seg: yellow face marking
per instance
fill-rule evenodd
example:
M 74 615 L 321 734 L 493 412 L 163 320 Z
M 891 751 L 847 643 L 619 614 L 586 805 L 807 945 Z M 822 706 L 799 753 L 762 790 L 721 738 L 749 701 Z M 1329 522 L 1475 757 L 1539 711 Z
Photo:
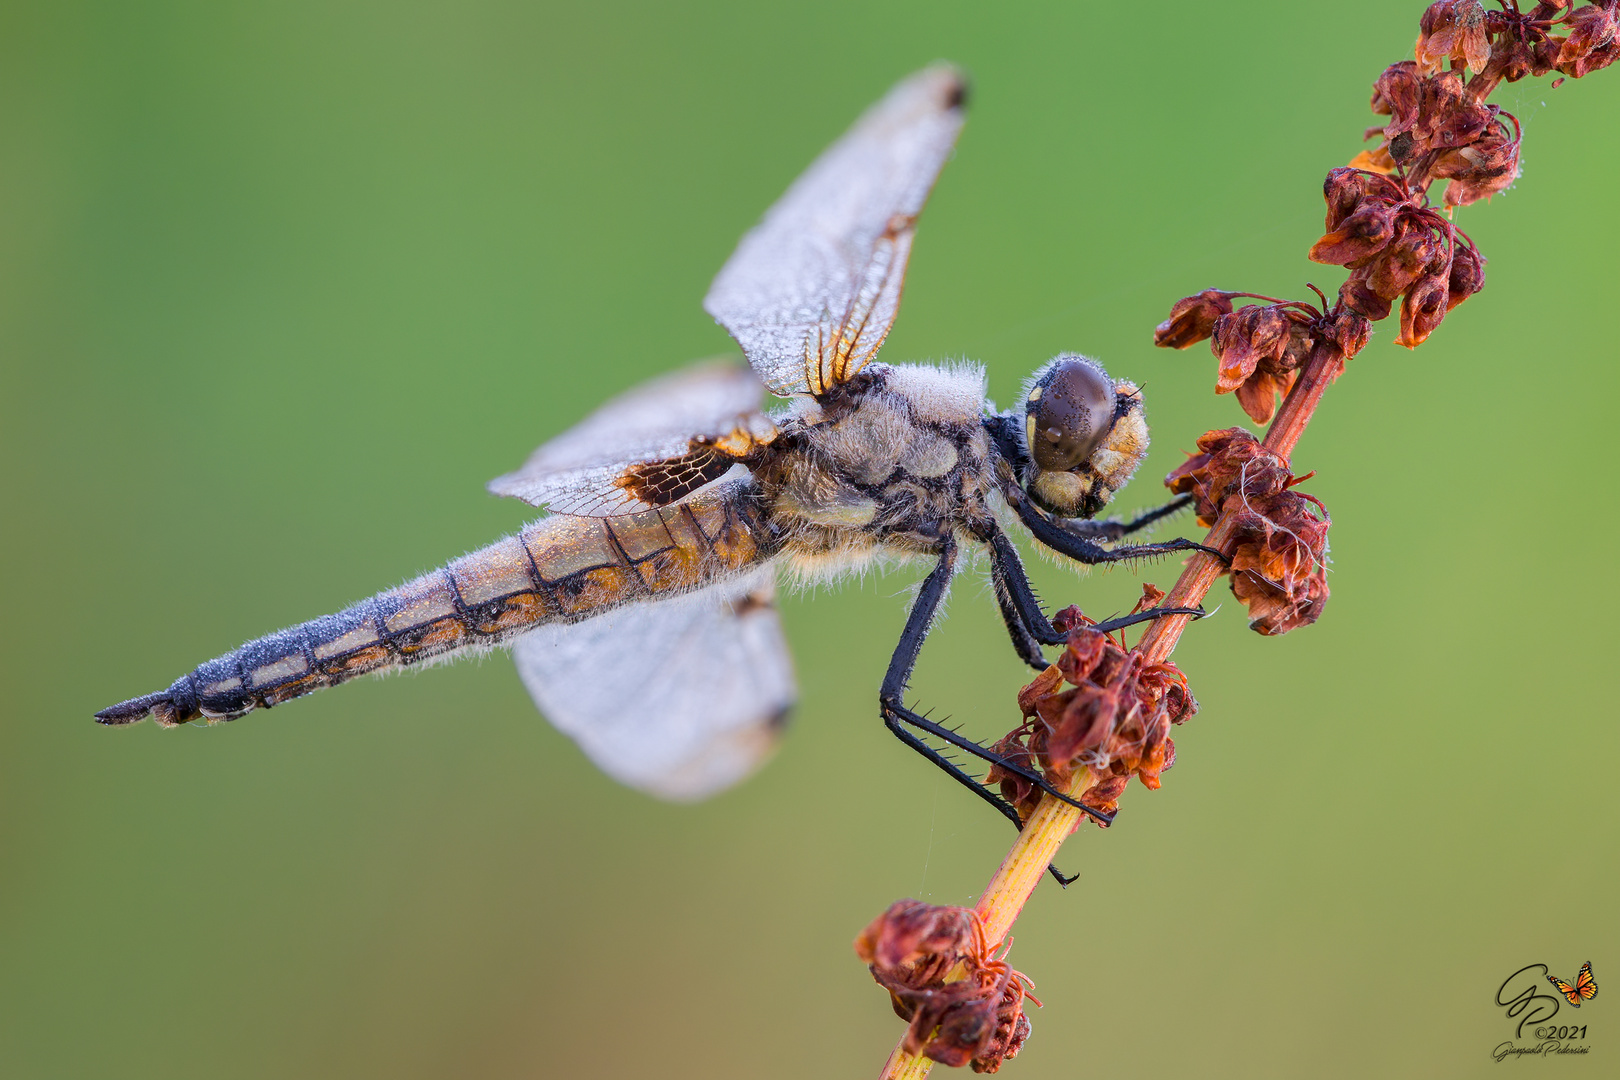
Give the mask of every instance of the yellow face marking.
M 1030 391 L 1027 400 L 1032 403 L 1037 401 L 1041 398 L 1043 391 L 1043 387 L 1037 386 Z

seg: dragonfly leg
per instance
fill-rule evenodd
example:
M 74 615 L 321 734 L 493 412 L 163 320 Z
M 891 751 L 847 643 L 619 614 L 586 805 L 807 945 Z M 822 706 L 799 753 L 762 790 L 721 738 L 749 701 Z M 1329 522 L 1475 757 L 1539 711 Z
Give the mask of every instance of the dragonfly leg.
M 1088 538 L 1113 542 L 1140 531 L 1192 505 L 1194 498 L 1188 494 L 1176 498 L 1157 508 L 1142 512 L 1128 522 L 1116 519 L 1098 520 L 1071 520 L 1064 524 L 1066 530 Z
M 1046 645 L 1059 645 L 1067 643 L 1068 635 L 1054 627 L 1043 611 L 1014 545 L 1002 530 L 992 522 L 986 522 L 978 532 L 991 551 L 992 579 L 1015 649 L 1029 663 L 1030 657 L 1026 655 L 1027 642 L 1031 640 Z M 1108 632 L 1167 615 L 1187 615 L 1201 617 L 1207 614 L 1202 608 L 1157 607 L 1097 624 L 1095 628 Z M 1043 669 L 1047 663 L 1043 660 L 1033 665 Z
M 1041 775 L 968 738 L 909 709 L 903 703 L 904 693 L 926 636 L 954 573 L 956 551 L 954 542 L 947 538 L 942 545 L 940 561 L 924 581 L 893 655 L 880 692 L 880 713 L 885 724 L 898 738 L 1021 828 L 1023 823 L 1016 809 L 927 742 L 919 731 L 1024 778 L 1043 791 L 1078 808 L 1102 822 L 1112 821 L 1112 815 L 1093 809 L 1054 789 Z M 1060 882 L 1072 881 L 1052 866 L 1051 871 Z
M 1015 651 L 1026 664 L 1038 671 L 1045 669 L 1049 664 L 1042 650 L 1043 641 L 1030 628 L 1004 577 L 992 570 L 992 583 L 999 609 Z M 1038 599 L 1034 606 L 1039 610 Z M 1018 567 L 1020 575 L 1023 567 Z
M 1028 499 L 1014 496 L 1012 502 L 1017 515 L 1036 540 L 1063 555 L 1088 565 L 1127 561 L 1183 551 L 1202 551 L 1229 563 L 1229 558 L 1220 551 L 1184 538 L 1148 544 L 1138 544 L 1107 548 L 1083 533 L 1081 523 L 1064 521 L 1047 516 Z

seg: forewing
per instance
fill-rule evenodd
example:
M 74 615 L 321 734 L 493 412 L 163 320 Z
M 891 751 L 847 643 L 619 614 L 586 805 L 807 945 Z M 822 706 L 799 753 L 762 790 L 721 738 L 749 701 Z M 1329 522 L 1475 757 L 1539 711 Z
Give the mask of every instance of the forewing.
M 745 238 L 715 280 L 705 300 L 705 309 L 731 333 L 765 386 L 775 394 L 820 393 L 854 375 L 875 355 L 895 319 L 917 216 L 953 146 L 963 121 L 964 79 L 954 68 L 936 65 L 901 82 L 812 164 Z
M 487 487 L 494 494 L 518 498 L 558 513 L 607 516 L 639 512 L 674 500 L 648 501 L 636 487 L 623 484 L 628 468 L 648 462 L 671 462 L 664 470 L 665 491 L 679 491 L 678 498 L 724 474 L 732 466 L 718 456 L 690 451 L 693 437 L 724 435 L 738 428 L 769 426 L 760 412 L 764 389 L 752 371 L 728 362 L 707 362 L 651 381 L 615 397 L 575 426 L 540 446 L 518 470 L 492 480 Z
M 767 568 L 667 601 L 629 605 L 578 624 L 542 626 L 518 639 L 513 650 L 521 678 L 542 713 L 606 773 L 625 784 L 669 800 L 698 800 L 737 783 L 761 764 L 774 747 L 797 693 L 790 659 L 774 603 L 774 569 Z

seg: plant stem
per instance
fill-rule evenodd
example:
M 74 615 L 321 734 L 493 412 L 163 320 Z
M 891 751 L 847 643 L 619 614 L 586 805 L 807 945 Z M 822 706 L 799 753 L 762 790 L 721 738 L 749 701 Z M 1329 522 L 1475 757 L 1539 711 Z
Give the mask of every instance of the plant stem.
M 1080 824 L 1083 812 L 1048 795 L 1042 797 L 975 907 L 984 922 L 985 940 L 998 943 L 1005 937 L 1063 842 Z M 1262 442 L 1265 447 L 1288 461 L 1326 389 L 1344 368 L 1344 356 L 1335 343 L 1318 341 Z M 1187 561 L 1174 587 L 1160 603 L 1168 607 L 1198 606 L 1225 570 L 1223 563 L 1211 555 L 1196 551 Z M 1192 616 L 1174 616 L 1156 619 L 1135 648 L 1147 664 L 1162 662 L 1170 656 Z M 919 1080 L 927 1076 L 934 1062 L 925 1057 L 909 1055 L 897 1044 L 880 1075 L 880 1080 Z M 1201 543 L 1225 553 L 1237 527 L 1229 514 L 1219 519 Z M 1066 794 L 1075 798 L 1095 782 L 1089 770 L 1078 770 Z

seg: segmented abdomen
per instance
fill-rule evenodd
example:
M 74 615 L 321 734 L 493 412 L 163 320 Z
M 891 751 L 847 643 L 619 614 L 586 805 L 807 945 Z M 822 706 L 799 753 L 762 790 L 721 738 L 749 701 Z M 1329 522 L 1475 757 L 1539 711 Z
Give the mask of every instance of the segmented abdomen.
M 443 568 L 333 614 L 251 641 L 233 652 L 203 664 L 164 691 L 121 703 L 95 715 L 104 724 L 128 724 L 150 715 L 166 726 L 201 718 L 231 719 L 355 677 L 502 641 L 542 623 L 580 621 L 618 605 L 694 588 L 744 569 L 774 554 L 778 544 L 748 481 L 735 481 L 676 506 L 611 519 L 555 515 L 527 525 L 520 533 L 457 560 Z

